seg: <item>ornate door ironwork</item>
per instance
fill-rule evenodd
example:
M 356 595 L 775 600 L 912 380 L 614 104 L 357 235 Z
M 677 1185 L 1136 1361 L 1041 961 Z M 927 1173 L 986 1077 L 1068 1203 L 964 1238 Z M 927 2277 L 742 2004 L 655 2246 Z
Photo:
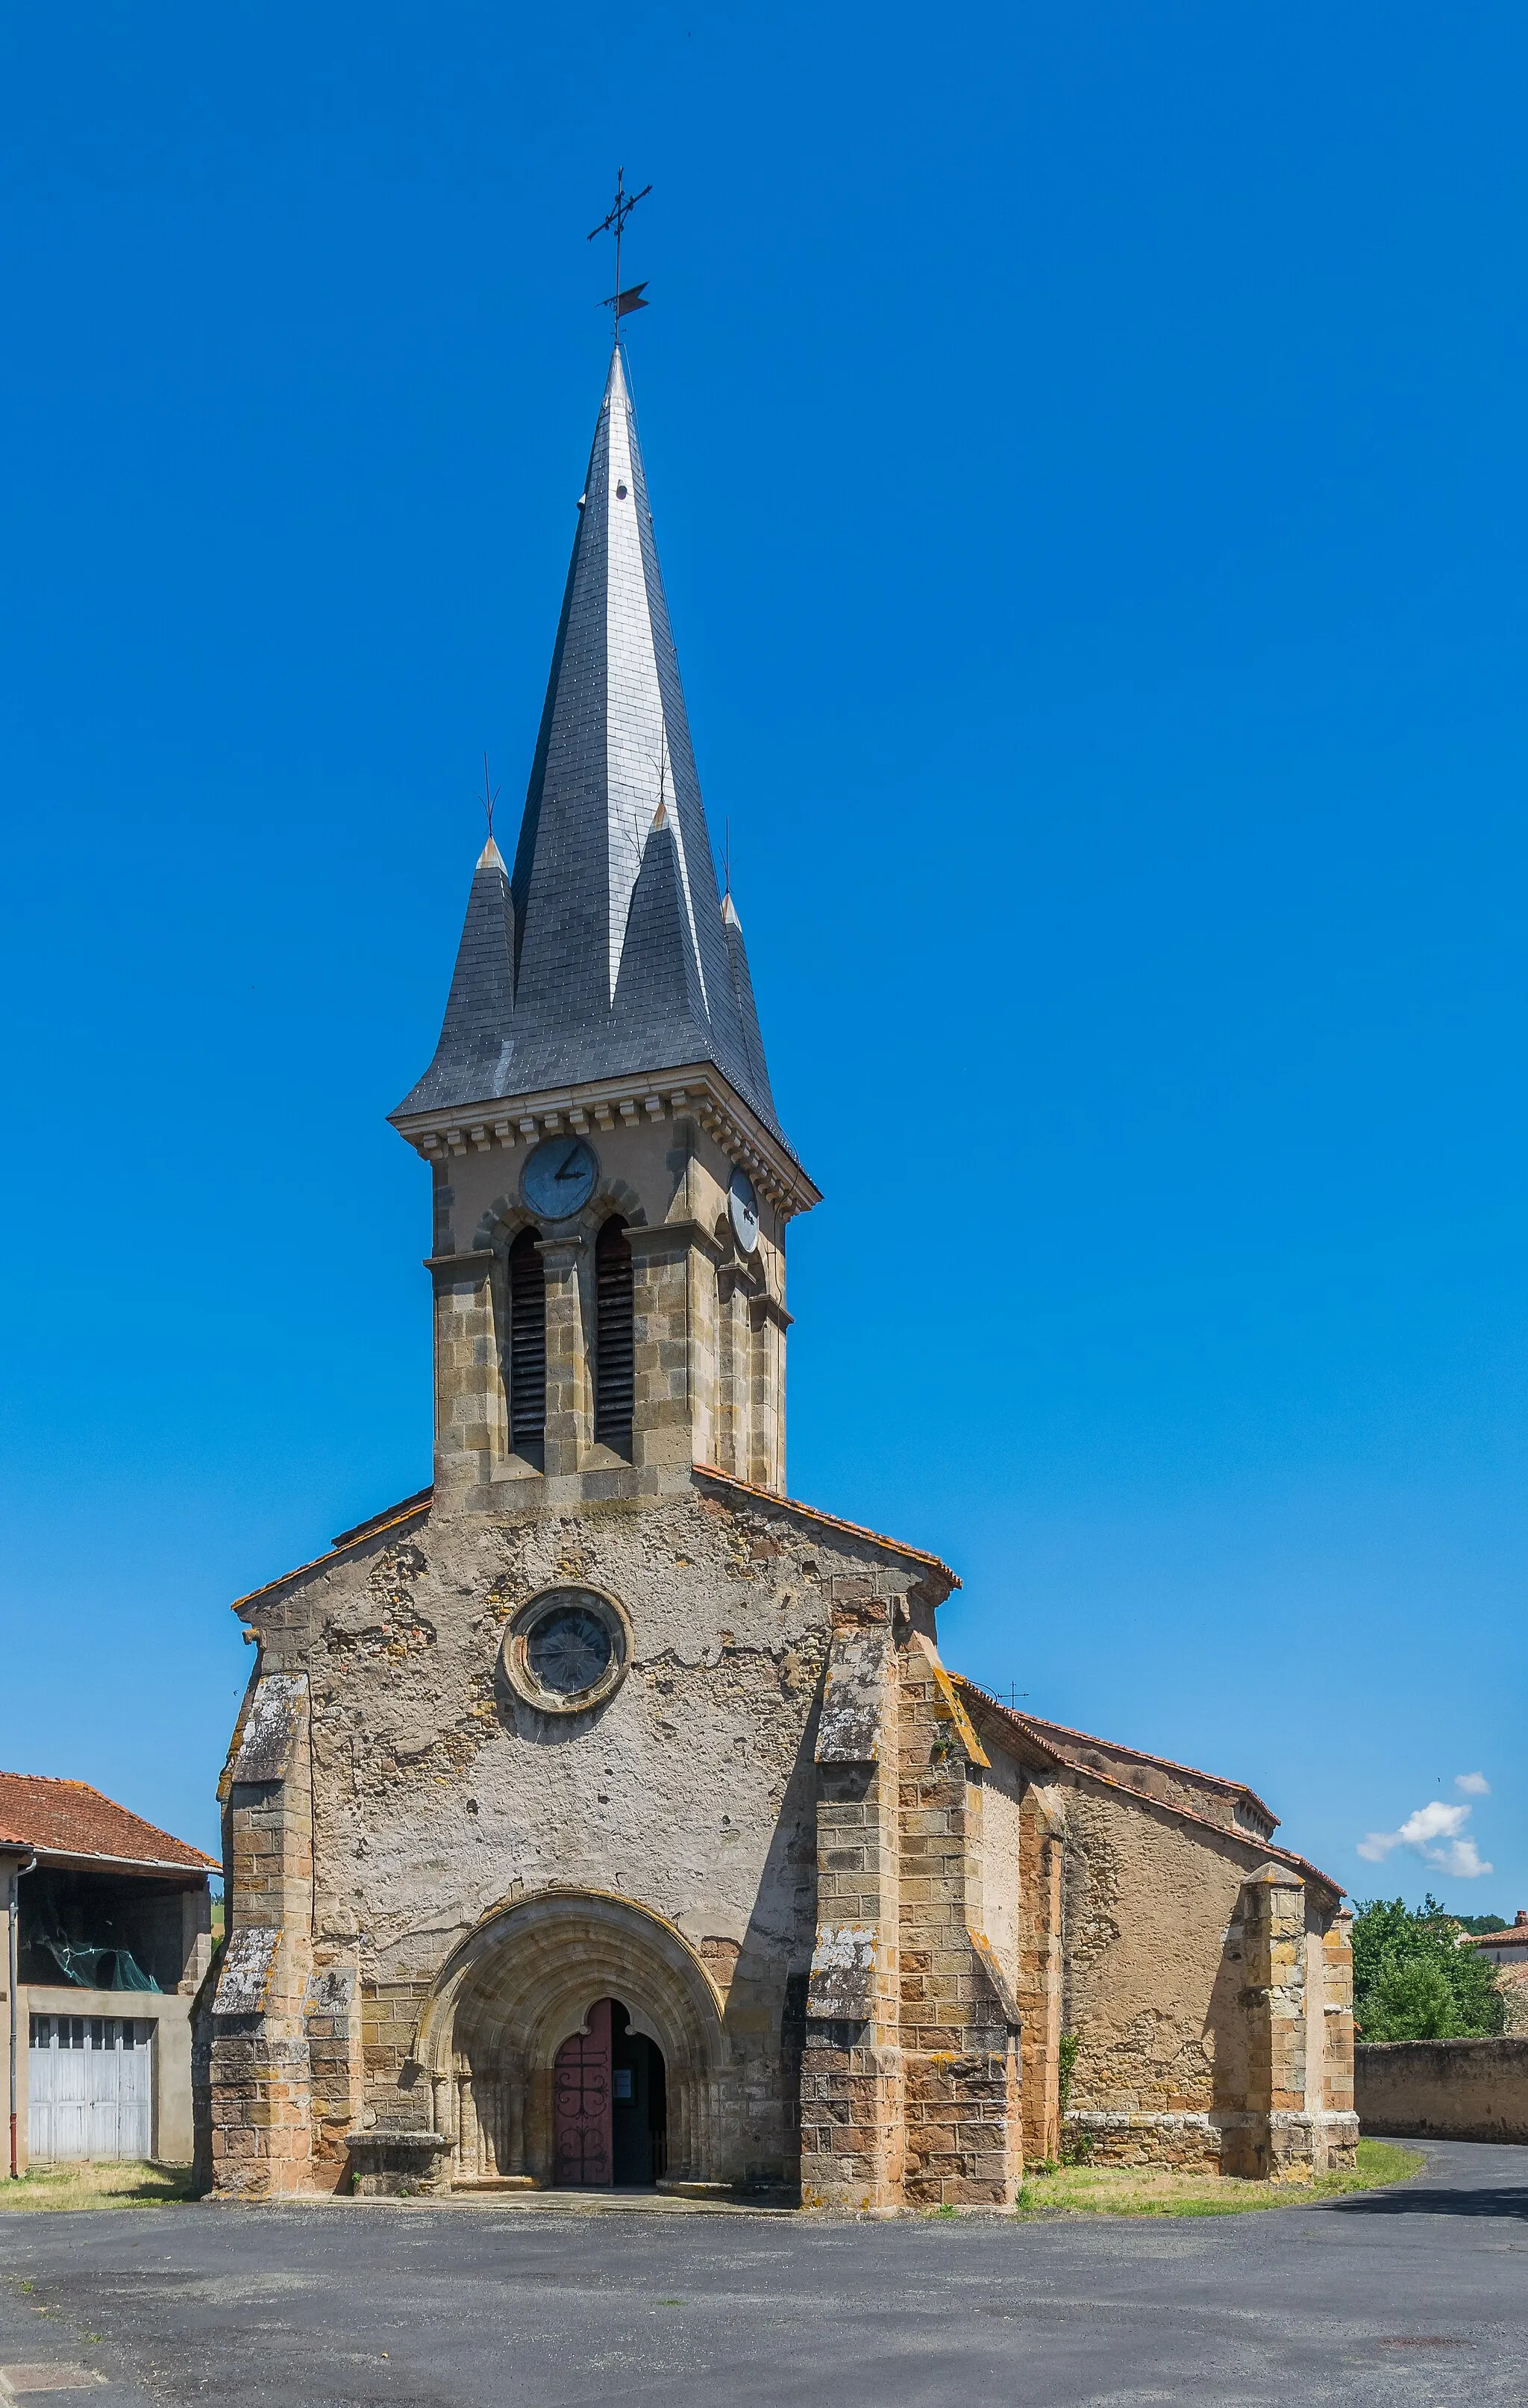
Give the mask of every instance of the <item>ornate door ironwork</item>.
M 590 2010 L 588 2031 L 572 2035 L 558 2050 L 554 2069 L 555 2181 L 559 2186 L 607 2186 L 613 2182 L 611 2044 L 611 2000 L 605 1997 Z

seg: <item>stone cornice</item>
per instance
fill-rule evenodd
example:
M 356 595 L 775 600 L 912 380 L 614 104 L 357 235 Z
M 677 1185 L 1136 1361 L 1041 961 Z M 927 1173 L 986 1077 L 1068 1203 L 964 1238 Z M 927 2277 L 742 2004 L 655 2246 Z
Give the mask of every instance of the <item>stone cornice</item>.
M 820 1192 L 792 1155 L 710 1063 L 698 1063 L 666 1070 L 659 1076 L 600 1081 L 483 1103 L 474 1108 L 392 1115 L 393 1125 L 425 1160 L 442 1161 L 472 1152 L 536 1144 L 544 1137 L 656 1124 L 670 1118 L 693 1117 L 735 1165 L 745 1169 L 785 1219 L 810 1209 L 821 1199 Z
M 666 1246 L 676 1254 L 695 1249 L 705 1254 L 714 1262 L 720 1261 L 723 1250 L 715 1235 L 695 1218 L 684 1218 L 666 1222 L 628 1224 L 625 1235 L 634 1254 L 650 1254 L 662 1253 Z

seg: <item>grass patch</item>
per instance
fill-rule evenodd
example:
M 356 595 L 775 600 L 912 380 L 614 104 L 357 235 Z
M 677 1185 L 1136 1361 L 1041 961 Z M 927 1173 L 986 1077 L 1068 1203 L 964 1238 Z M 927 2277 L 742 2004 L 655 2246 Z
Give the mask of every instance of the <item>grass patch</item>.
M 1032 2171 L 1019 2195 L 1015 2206 L 1021 2215 L 1114 2215 L 1214 2216 L 1295 2206 L 1407 2180 L 1424 2163 L 1422 2155 L 1382 2141 L 1360 2139 L 1355 2171 L 1328 2173 L 1307 2185 L 1287 2185 L 1153 2170 L 1078 2165 Z
M 155 2206 L 189 2199 L 192 2169 L 138 2162 L 70 2162 L 65 2164 L 38 2166 L 17 2180 L 0 2175 L 0 2209 L 50 2211 Z

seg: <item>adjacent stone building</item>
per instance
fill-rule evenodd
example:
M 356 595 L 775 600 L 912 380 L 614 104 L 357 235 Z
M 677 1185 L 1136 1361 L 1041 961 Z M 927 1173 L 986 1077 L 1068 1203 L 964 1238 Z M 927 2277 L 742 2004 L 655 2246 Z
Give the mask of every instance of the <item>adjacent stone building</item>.
M 1250 1790 L 1007 1711 L 941 1663 L 935 1616 L 956 1579 L 937 1558 L 785 1496 L 786 1228 L 819 1198 L 777 1115 L 737 912 L 717 884 L 621 354 L 601 405 L 513 870 L 490 840 L 477 865 L 436 1055 L 393 1118 L 432 1177 L 436 1432 L 433 1483 L 236 1606 L 259 1652 L 223 1781 L 230 1933 L 199 2055 L 206 2175 L 227 2194 L 654 2182 L 689 2190 L 773 2188 L 835 2207 L 1007 2204 L 1030 2157 L 1090 2144 L 1096 2157 L 1298 2177 L 1349 2157 L 1353 2144 L 1348 1930 L 1336 1885 L 1271 1842 L 1274 1818 Z
M 1496 1972 L 1498 1988 L 1505 2006 L 1505 2033 L 1518 2039 L 1528 2037 L 1528 1910 L 1518 1909 L 1512 1926 L 1494 1932 L 1461 1935 L 1459 1944 L 1478 1952 Z
M 9 2174 L 23 2174 L 30 2165 L 81 2159 L 156 2159 L 183 2165 L 193 2156 L 192 2014 L 212 1958 L 210 1877 L 216 1861 L 77 1780 L 0 1771 L 0 2058 L 8 2071 Z

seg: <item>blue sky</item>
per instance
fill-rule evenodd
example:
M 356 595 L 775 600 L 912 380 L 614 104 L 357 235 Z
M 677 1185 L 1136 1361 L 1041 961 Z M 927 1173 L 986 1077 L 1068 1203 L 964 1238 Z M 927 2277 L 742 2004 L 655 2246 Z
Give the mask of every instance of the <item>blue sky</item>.
M 2 996 L 11 1142 L 0 1270 L 4 1640 L 0 1763 L 84 1777 L 204 1843 L 246 1653 L 226 1603 L 429 1476 L 426 1178 L 382 1120 L 431 1053 L 475 851 L 483 748 L 510 806 L 523 789 L 602 371 L 607 264 L 586 244 L 621 162 L 651 184 L 627 260 L 652 297 L 629 346 L 659 536 L 713 832 L 725 821 L 784 1121 L 827 1200 L 792 1233 L 792 1490 L 945 1554 L 966 1583 L 943 1617 L 950 1660 L 1046 1714 L 1251 1781 L 1300 1847 L 1348 1884 L 1510 1914 L 1528 1896 L 1521 1745 L 1528 1535 L 1522 915 L 1527 25 L 1521 9 L 1078 5 L 961 10 L 165 6 L 11 13 L 0 31 Z

